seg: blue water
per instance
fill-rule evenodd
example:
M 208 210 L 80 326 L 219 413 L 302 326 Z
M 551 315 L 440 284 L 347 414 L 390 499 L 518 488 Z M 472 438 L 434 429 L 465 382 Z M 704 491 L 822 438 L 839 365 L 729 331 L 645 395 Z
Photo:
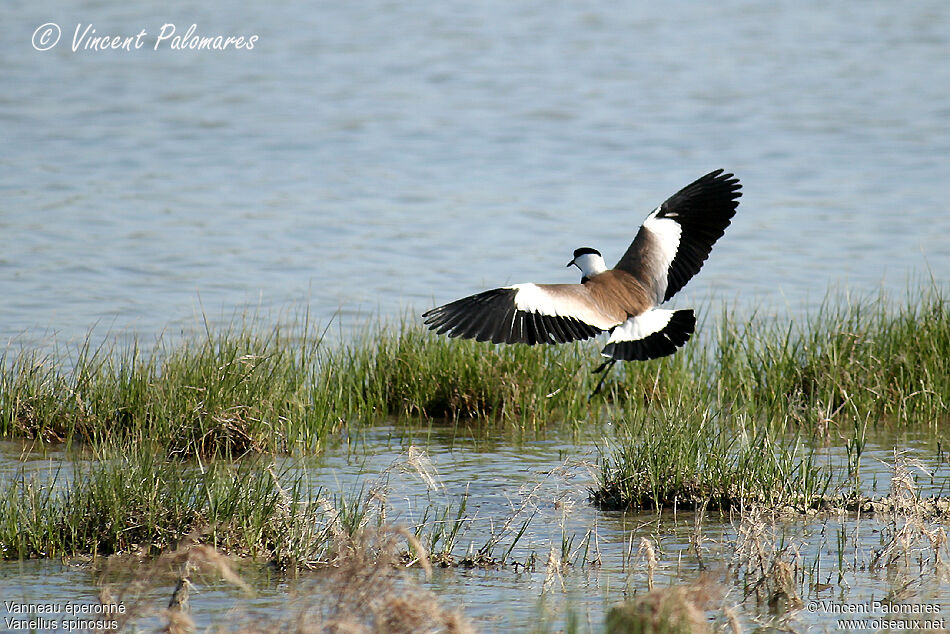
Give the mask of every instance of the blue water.
M 573 281 L 577 274 L 562 267 L 577 246 L 597 246 L 611 261 L 621 254 L 647 212 L 682 185 L 718 166 L 737 172 L 746 187 L 739 213 L 702 272 L 677 299 L 678 306 L 735 303 L 801 312 L 815 307 L 829 287 L 860 292 L 902 288 L 914 277 L 946 279 L 950 270 L 950 215 L 946 209 L 950 178 L 950 19 L 943 3 L 677 2 L 670 5 L 563 3 L 282 3 L 274 8 L 227 1 L 200 8 L 182 2 L 134 4 L 105 1 L 76 7 L 43 0 L 6 2 L 0 10 L 0 139 L 0 342 L 74 341 L 92 330 L 151 337 L 167 329 L 194 328 L 202 311 L 215 321 L 255 307 L 277 312 L 307 309 L 323 324 L 335 316 L 345 329 L 377 314 L 392 316 L 494 285 L 524 281 Z M 259 35 L 251 51 L 152 50 L 166 22 L 182 33 L 194 22 L 200 35 Z M 123 37 L 147 31 L 141 50 L 71 50 L 76 25 Z M 52 20 L 62 26 L 58 46 L 41 53 L 30 44 L 35 28 Z
M 882 288 L 900 296 L 910 281 L 950 278 L 950 13 L 943 2 L 677 2 L 667 3 L 481 2 L 245 3 L 8 1 L 0 7 L 0 342 L 40 347 L 95 337 L 152 337 L 200 327 L 202 312 L 213 322 L 250 310 L 285 318 L 307 309 L 318 323 L 334 320 L 343 336 L 373 316 L 393 317 L 496 285 L 526 281 L 574 281 L 577 273 L 563 267 L 576 246 L 599 247 L 611 262 L 623 252 L 645 214 L 678 188 L 718 166 L 736 172 L 745 186 L 739 213 L 698 277 L 675 299 L 676 305 L 716 309 L 722 302 L 799 316 L 817 307 L 829 288 L 867 295 Z M 484 518 L 505 517 L 504 503 L 562 462 L 562 451 L 588 457 L 589 446 L 545 440 L 528 448 L 503 444 L 483 454 L 434 444 L 429 449 L 448 486 L 476 478 L 484 482 Z M 554 605 L 568 597 L 594 626 L 629 586 L 643 587 L 643 572 L 617 571 L 631 525 L 585 506 L 583 477 L 569 491 L 576 503 L 570 525 L 582 534 L 594 522 L 602 532 L 603 572 L 570 574 Z M 440 575 L 431 586 L 489 630 L 536 623 L 544 571 L 525 578 L 507 572 Z M 20 601 L 95 601 L 90 572 L 45 561 L 0 569 L 0 587 Z M 182 33 L 194 22 L 200 35 L 259 35 L 253 51 L 152 50 L 166 22 Z M 146 35 L 139 51 L 70 50 L 74 30 L 91 24 L 100 35 Z M 548 507 L 530 543 L 542 553 L 561 538 L 558 514 Z M 669 551 L 688 548 L 690 525 L 638 527 L 637 537 L 666 531 Z M 30 43 L 37 26 L 60 24 L 63 39 L 52 50 L 38 52 Z M 367 479 L 405 450 L 400 438 L 364 466 Z M 884 578 L 852 579 L 854 600 L 888 591 Z M 816 548 L 825 543 L 821 524 L 788 529 Z M 663 558 L 663 584 L 691 576 Z M 357 477 L 330 455 L 331 477 Z M 712 538 L 732 540 L 730 525 L 712 524 Z M 32 464 L 40 475 L 56 470 L 43 456 Z M 802 613 L 800 624 L 819 627 L 822 619 Z M 859 543 L 866 554 L 878 546 L 873 535 Z M 262 609 L 283 602 L 264 591 Z M 945 582 L 931 591 L 947 605 Z M 203 601 L 218 601 L 218 590 L 206 589 Z M 235 593 L 221 590 L 222 603 L 232 605 Z

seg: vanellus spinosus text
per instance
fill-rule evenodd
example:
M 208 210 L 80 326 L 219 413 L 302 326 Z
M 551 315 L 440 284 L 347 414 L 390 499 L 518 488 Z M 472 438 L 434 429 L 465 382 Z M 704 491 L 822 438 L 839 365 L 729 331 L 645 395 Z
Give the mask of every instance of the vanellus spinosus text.
M 611 333 L 602 354 L 607 360 L 593 371 L 604 373 L 592 395 L 598 393 L 610 368 L 619 360 L 648 360 L 670 355 L 687 342 L 694 330 L 696 319 L 692 309 L 670 310 L 656 307 L 669 299 L 697 273 L 736 212 L 741 186 L 737 177 L 720 169 L 709 173 L 676 193 L 647 216 L 630 246 L 614 268 L 608 269 L 600 252 L 590 247 L 577 248 L 567 266 L 576 265 L 583 275 L 580 284 L 518 284 L 477 293 L 423 313 L 425 324 L 439 334 L 496 343 L 560 343 L 591 338 L 605 331 Z

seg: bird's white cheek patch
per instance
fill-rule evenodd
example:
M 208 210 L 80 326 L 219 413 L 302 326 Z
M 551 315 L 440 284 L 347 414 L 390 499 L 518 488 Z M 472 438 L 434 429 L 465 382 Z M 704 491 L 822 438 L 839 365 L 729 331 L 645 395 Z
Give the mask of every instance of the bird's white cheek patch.
M 575 259 L 575 263 L 581 271 L 583 276 L 590 277 L 606 271 L 607 267 L 602 256 L 597 254 L 584 254 Z

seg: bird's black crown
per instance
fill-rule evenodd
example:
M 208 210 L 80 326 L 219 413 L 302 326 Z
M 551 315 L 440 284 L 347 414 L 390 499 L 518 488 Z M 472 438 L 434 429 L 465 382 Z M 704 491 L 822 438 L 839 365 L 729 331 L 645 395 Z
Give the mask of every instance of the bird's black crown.
M 594 254 L 599 256 L 602 254 L 598 250 L 588 247 L 583 247 L 575 250 L 573 254 L 575 259 L 583 255 L 590 254 Z

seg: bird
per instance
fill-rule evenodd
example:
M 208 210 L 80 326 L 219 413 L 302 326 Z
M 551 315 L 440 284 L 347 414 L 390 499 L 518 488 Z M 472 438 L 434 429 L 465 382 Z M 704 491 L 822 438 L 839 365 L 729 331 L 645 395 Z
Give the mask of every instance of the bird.
M 742 194 L 739 179 L 719 168 L 685 186 L 652 211 L 643 222 L 627 250 L 613 268 L 608 268 L 601 252 L 588 246 L 576 249 L 566 267 L 577 266 L 582 276 L 579 284 L 549 284 L 521 283 L 484 291 L 423 312 L 424 325 L 438 334 L 497 344 L 554 344 L 586 340 L 606 332 L 610 335 L 600 354 L 607 359 L 592 372 L 603 374 L 591 397 L 599 392 L 609 372 L 618 361 L 644 361 L 672 355 L 688 341 L 695 330 L 696 318 L 692 309 L 673 310 L 660 307 L 698 273 L 714 245 L 732 221 Z

